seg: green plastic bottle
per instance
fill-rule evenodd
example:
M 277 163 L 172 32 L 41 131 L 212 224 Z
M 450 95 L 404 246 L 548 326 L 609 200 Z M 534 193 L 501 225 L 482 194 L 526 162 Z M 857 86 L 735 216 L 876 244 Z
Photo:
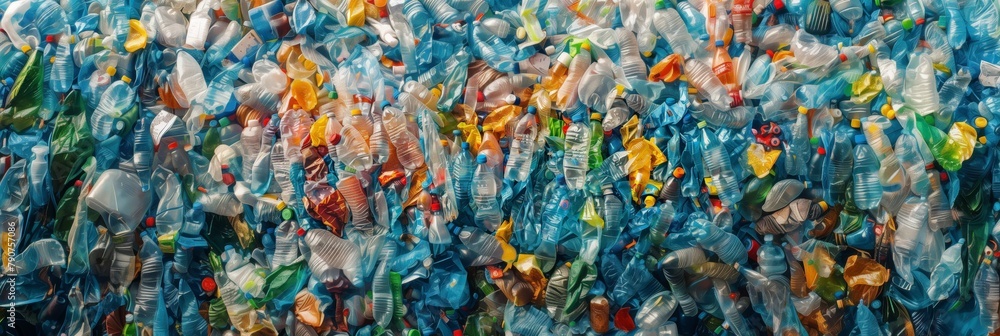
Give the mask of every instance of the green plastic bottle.
M 207 130 L 204 138 L 202 144 L 202 149 L 201 154 L 206 158 L 210 160 L 213 158 L 216 149 L 221 143 L 221 138 L 219 130 L 219 122 L 215 120 L 211 120 L 209 125 L 209 129 Z
M 603 154 L 602 150 L 604 135 L 604 131 L 600 121 L 602 117 L 599 113 L 591 113 L 591 135 L 592 133 L 590 144 L 588 164 L 590 170 L 593 170 L 601 166 L 603 162 Z

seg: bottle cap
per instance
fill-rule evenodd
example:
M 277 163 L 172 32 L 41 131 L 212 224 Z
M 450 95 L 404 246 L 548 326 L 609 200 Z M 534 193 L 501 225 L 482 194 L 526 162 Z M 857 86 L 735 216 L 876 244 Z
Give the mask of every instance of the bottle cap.
M 329 140 L 330 144 L 334 145 L 338 145 L 342 139 L 341 135 L 336 133 L 332 135 Z
M 470 146 L 468 142 L 462 142 L 461 145 L 462 149 L 467 150 L 469 149 L 469 145 Z
M 488 159 L 486 155 L 484 154 L 479 154 L 477 157 L 477 163 L 483 164 L 481 163 L 486 163 Z
M 83 182 L 81 180 L 78 180 L 74 181 L 74 187 L 75 187 L 79 188 L 83 186 Z
M 108 75 L 114 77 L 117 71 L 118 70 L 114 67 L 108 67 L 106 70 L 106 72 Z
M 715 42 L 715 46 L 718 47 L 722 47 L 724 46 L 724 42 L 721 40 L 716 40 Z
M 860 134 L 856 134 L 854 138 L 855 145 L 856 144 L 867 144 L 867 141 L 864 135 Z
M 219 122 L 218 121 L 213 119 L 213 120 L 210 121 L 209 124 L 210 127 L 217 127 L 219 126 Z
M 221 127 L 226 127 L 231 124 L 231 121 L 227 118 L 220 118 L 222 119 L 218 119 L 218 125 Z
M 974 123 L 977 128 L 984 128 L 987 126 L 988 122 L 985 117 L 977 117 L 974 119 Z
M 528 106 L 527 109 L 527 113 L 530 114 L 537 114 L 537 107 L 533 106 Z
M 600 113 L 591 113 L 590 118 L 592 120 L 601 120 L 602 117 Z
M 430 208 L 432 212 L 436 212 L 441 211 L 441 206 L 440 202 L 436 200 L 432 200 Z
M 151 228 L 155 226 L 155 218 L 153 217 L 147 217 L 145 221 L 146 227 Z
M 860 119 L 851 119 L 851 127 L 857 129 L 861 127 L 861 123 Z
M 699 121 L 697 125 L 699 128 L 703 128 L 707 126 L 707 122 L 705 121 Z
M 358 116 L 362 114 L 361 110 L 359 109 L 352 109 L 350 112 L 352 116 Z
M 207 293 L 212 293 L 217 289 L 217 285 L 215 281 L 212 277 L 204 277 L 201 282 L 201 289 Z
M 901 24 L 903 28 L 907 30 L 911 30 L 914 26 L 914 22 L 912 19 L 908 18 L 902 20 Z
M 204 208 L 203 204 L 199 202 L 194 202 L 191 208 L 197 211 L 202 211 Z
M 308 231 L 303 228 L 300 228 L 296 230 L 296 235 L 301 237 L 305 235 L 307 232 Z
M 809 109 L 803 106 L 799 106 L 797 111 L 801 114 L 807 114 Z
M 173 150 L 177 148 L 178 146 L 178 144 L 175 140 L 174 142 L 170 142 L 167 147 L 169 151 L 170 150 Z
M 286 208 L 282 210 L 281 215 L 283 220 L 289 220 L 294 217 L 293 216 L 294 214 L 291 208 Z

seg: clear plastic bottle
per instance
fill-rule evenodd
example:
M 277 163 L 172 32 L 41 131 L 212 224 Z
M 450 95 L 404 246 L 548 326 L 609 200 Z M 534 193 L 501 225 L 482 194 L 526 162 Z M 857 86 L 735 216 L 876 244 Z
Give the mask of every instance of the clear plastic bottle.
M 975 295 L 979 312 L 979 322 L 984 326 L 989 333 L 995 330 L 1000 326 L 1000 317 L 996 312 L 1000 303 L 1000 277 L 992 265 L 993 257 L 988 255 L 982 262 L 974 280 L 973 291 Z
M 725 264 L 740 263 L 746 263 L 747 257 L 747 249 L 739 239 L 734 234 L 726 232 L 719 228 L 709 221 L 700 218 L 692 222 L 692 232 L 699 244 L 708 250 L 716 254 Z
M 568 186 L 571 190 L 580 190 L 585 186 L 588 168 L 589 148 L 592 135 L 590 129 L 585 123 L 583 114 L 576 116 L 566 132 L 566 140 L 565 153 L 563 159 L 563 166 L 566 182 Z
M 920 261 L 927 233 L 926 224 L 928 216 L 928 208 L 925 199 L 910 196 L 901 207 L 896 217 L 897 226 L 894 237 L 893 247 L 893 260 L 898 274 L 909 283 L 913 283 L 913 272 Z
M 934 74 L 934 69 L 930 57 L 926 54 L 919 54 L 907 65 L 903 91 L 903 96 L 905 97 L 907 105 L 913 108 L 919 115 L 927 115 L 937 112 L 939 108 L 939 96 L 936 91 L 936 82 Z
M 93 136 L 98 140 L 105 140 L 125 127 L 125 123 L 119 119 L 132 105 L 136 96 L 134 90 L 126 83 L 122 81 L 114 81 L 103 94 L 100 103 L 93 113 L 90 120 Z
M 731 158 L 727 151 L 726 147 L 715 133 L 705 127 L 707 123 L 703 121 L 698 123 L 699 131 L 697 141 L 701 149 L 703 165 L 707 176 L 712 178 L 712 182 L 717 190 L 723 205 L 729 206 L 738 203 L 742 198 L 742 194 L 739 189 L 739 182 L 732 167 Z
M 529 175 L 535 149 L 536 138 L 538 133 L 537 114 L 537 109 L 533 106 L 529 106 L 526 113 L 518 120 L 511 140 L 509 157 L 506 166 L 506 170 L 504 176 L 515 181 L 525 181 Z
M 728 89 L 716 75 L 711 66 L 698 59 L 691 58 L 687 60 L 685 64 L 685 72 L 688 77 L 688 82 L 712 103 L 720 107 L 728 107 L 732 104 L 733 100 L 729 95 Z
M 915 195 L 922 196 L 927 196 L 930 188 L 930 181 L 927 176 L 926 164 L 918 151 L 917 138 L 910 134 L 902 134 L 896 139 L 895 149 L 895 153 L 901 165 L 905 170 L 910 183 L 910 189 Z
M 700 247 L 691 247 L 669 252 L 659 261 L 659 267 L 666 269 L 681 269 L 697 265 L 704 262 L 708 261 L 703 249 Z
M 780 275 L 784 274 L 787 269 L 787 265 L 784 253 L 784 251 L 773 242 L 773 235 L 767 234 L 764 238 L 764 243 L 759 248 L 757 252 L 757 259 L 760 269 L 760 273 L 765 276 Z
M 853 182 L 852 187 L 854 204 L 860 209 L 867 210 L 875 209 L 881 201 L 883 191 L 878 175 L 880 165 L 875 153 L 862 136 L 858 136 L 854 139 L 857 145 L 854 149 Z
M 479 154 L 476 159 L 478 165 L 471 181 L 473 186 L 471 194 L 475 211 L 476 222 L 483 228 L 490 232 L 495 231 L 503 219 L 498 199 L 497 201 L 498 187 L 496 177 L 487 165 L 487 158 L 485 154 Z
M 661 36 L 668 41 L 675 53 L 678 53 L 689 59 L 698 58 L 705 53 L 695 41 L 681 17 L 676 10 L 672 8 L 656 12 L 653 17 L 653 25 Z M 707 33 L 703 31 L 698 33 L 699 36 L 703 34 L 707 38 Z
M 395 108 L 384 101 L 382 104 L 383 116 L 382 122 L 389 139 L 396 150 L 396 155 L 402 165 L 409 170 L 415 170 L 425 165 L 424 158 L 419 145 L 419 140 L 407 128 L 407 119 L 402 110 Z
M 163 268 L 162 258 L 163 254 L 160 249 L 156 239 L 148 234 L 142 234 L 143 246 L 139 252 L 139 257 L 142 263 L 139 286 L 134 298 L 135 306 L 133 313 L 137 324 L 141 327 L 152 327 L 154 323 L 154 316 L 158 299 L 158 295 L 162 289 L 161 284 Z

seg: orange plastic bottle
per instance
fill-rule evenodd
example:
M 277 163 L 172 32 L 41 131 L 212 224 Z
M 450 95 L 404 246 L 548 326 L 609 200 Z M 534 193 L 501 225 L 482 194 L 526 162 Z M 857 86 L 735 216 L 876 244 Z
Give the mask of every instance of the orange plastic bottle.
M 740 93 L 740 86 L 736 79 L 736 74 L 731 57 L 729 56 L 727 48 L 724 47 L 724 42 L 717 39 L 715 43 L 716 47 L 712 67 L 715 74 L 726 87 L 732 100 L 732 107 L 743 105 Z

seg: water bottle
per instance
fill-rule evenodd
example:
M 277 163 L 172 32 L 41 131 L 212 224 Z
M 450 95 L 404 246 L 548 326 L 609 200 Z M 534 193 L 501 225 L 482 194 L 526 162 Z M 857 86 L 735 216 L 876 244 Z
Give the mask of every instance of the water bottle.
M 705 127 L 707 123 L 703 121 L 698 123 L 699 130 L 698 143 L 702 153 L 702 159 L 706 174 L 712 178 L 712 182 L 716 189 L 723 204 L 727 206 L 735 204 L 742 199 L 742 194 L 739 190 L 739 183 L 733 170 L 729 155 L 724 145 L 715 133 Z
M 719 228 L 709 221 L 702 219 L 697 219 L 692 224 L 693 233 L 698 243 L 706 249 L 715 253 L 727 264 L 731 264 L 736 262 L 745 263 L 747 259 L 747 249 L 739 239 L 731 233 L 726 232 Z
M 478 165 L 471 180 L 473 188 L 471 191 L 472 203 L 476 211 L 475 218 L 477 224 L 484 229 L 490 232 L 495 231 L 503 219 L 498 199 L 497 201 L 498 187 L 497 178 L 487 165 L 487 156 L 484 154 L 479 154 L 476 159 Z
M 856 147 L 854 149 L 854 156 L 852 192 L 853 200 L 858 209 L 869 210 L 875 209 L 881 201 L 883 192 L 882 185 L 879 180 L 878 173 L 880 165 L 874 152 L 862 135 L 855 136 Z
M 919 115 L 927 115 L 938 111 L 940 98 L 935 91 L 936 82 L 932 63 L 929 57 L 925 54 L 920 54 L 910 61 L 906 68 L 903 95 L 906 99 L 907 105 L 913 108 Z M 916 1 L 907 1 L 910 2 L 918 2 Z
M 921 199 L 916 197 L 909 197 L 900 209 L 896 219 L 897 227 L 894 237 L 893 252 L 893 258 L 894 264 L 900 276 L 909 283 L 913 283 L 912 268 L 920 261 L 926 234 L 926 224 L 928 213 L 928 208 L 925 199 Z
M 32 206 L 39 207 L 46 205 L 52 196 L 49 194 L 51 189 L 51 183 L 49 175 L 49 158 L 48 160 L 49 149 L 48 145 L 43 142 L 31 147 L 32 156 L 32 160 L 29 166 L 29 173 L 28 175 L 30 183 L 29 193 Z
M 159 294 L 162 289 L 161 284 L 163 268 L 162 257 L 162 253 L 154 237 L 148 234 L 142 234 L 143 246 L 139 253 L 139 257 L 142 263 L 139 286 L 134 298 L 135 302 L 134 317 L 139 327 L 152 326 Z
M 100 103 L 93 113 L 90 120 L 92 128 L 93 136 L 98 140 L 106 140 L 114 133 L 121 131 L 125 126 L 124 121 L 119 119 L 133 104 L 135 97 L 134 91 L 129 85 L 122 81 L 114 81 L 103 94 Z
M 510 151 L 509 158 L 507 162 L 504 176 L 512 179 L 515 181 L 522 181 L 526 180 L 530 173 L 533 154 L 534 156 L 536 138 L 538 133 L 537 116 L 537 109 L 533 106 L 528 106 L 526 114 L 522 116 L 515 127 L 512 141 L 510 147 Z
M 591 138 L 592 136 L 590 128 L 585 124 L 583 115 L 577 115 L 566 132 L 566 148 L 563 160 L 563 167 L 567 186 L 572 190 L 579 190 L 583 188 L 586 181 Z
M 760 268 L 760 272 L 765 276 L 780 275 L 784 274 L 787 267 L 784 252 L 781 248 L 774 244 L 773 239 L 773 235 L 767 234 L 764 238 L 764 244 L 757 250 L 757 260 Z
M 415 170 L 424 165 L 424 158 L 420 150 L 418 139 L 411 133 L 407 129 L 407 122 L 406 117 L 401 110 L 391 106 L 387 101 L 382 102 L 383 116 L 383 123 L 386 132 L 396 151 L 397 158 L 404 167 L 410 170 Z

